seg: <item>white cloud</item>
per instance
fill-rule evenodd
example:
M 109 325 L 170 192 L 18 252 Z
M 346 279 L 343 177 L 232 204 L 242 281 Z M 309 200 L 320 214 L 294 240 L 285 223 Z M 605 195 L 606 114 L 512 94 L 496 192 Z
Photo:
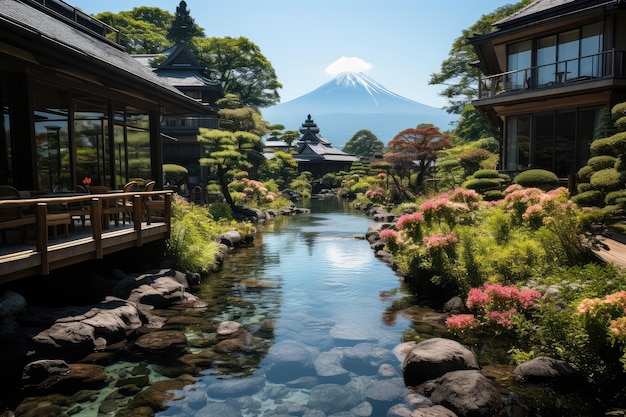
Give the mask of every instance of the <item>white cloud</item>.
M 355 73 L 362 72 L 366 72 L 372 68 L 372 64 L 366 62 L 362 59 L 357 57 L 348 57 L 342 56 L 327 67 L 326 66 L 325 72 L 333 76 L 336 76 L 343 72 L 351 72 Z

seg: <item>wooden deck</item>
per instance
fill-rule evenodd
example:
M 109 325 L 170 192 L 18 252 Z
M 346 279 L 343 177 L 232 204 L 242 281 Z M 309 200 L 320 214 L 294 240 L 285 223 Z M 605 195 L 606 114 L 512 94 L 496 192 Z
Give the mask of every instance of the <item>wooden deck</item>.
M 134 222 L 128 220 L 124 223 L 118 215 L 106 212 L 107 203 L 103 205 L 103 201 L 114 198 L 109 195 L 92 195 L 69 197 L 0 201 L 0 207 L 20 204 L 26 206 L 36 206 L 35 221 L 30 228 L 5 230 L 7 239 L 0 244 L 0 284 L 35 275 L 47 275 L 52 270 L 95 259 L 101 259 L 107 255 L 151 242 L 168 238 L 170 234 L 171 206 L 172 191 L 126 193 L 133 203 L 132 211 Z M 86 211 L 73 215 L 67 236 L 64 230 L 53 230 L 64 225 L 53 226 L 47 223 L 48 207 L 68 207 L 68 212 L 78 213 L 70 208 L 77 203 L 86 203 Z M 116 193 L 115 198 L 124 197 L 124 193 Z M 160 214 L 158 218 L 153 216 L 156 211 Z
M 614 264 L 622 268 L 626 268 L 626 239 L 621 236 L 611 236 L 613 237 L 597 236 L 598 239 L 605 247 L 593 251 L 599 258 L 605 262 Z

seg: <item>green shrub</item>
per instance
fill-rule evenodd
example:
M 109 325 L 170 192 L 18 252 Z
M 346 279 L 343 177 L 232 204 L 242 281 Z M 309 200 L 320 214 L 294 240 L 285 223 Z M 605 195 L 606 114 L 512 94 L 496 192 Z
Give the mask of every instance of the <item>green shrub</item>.
M 500 179 L 496 180 L 488 178 L 480 178 L 476 179 L 471 179 L 465 182 L 462 187 L 466 189 L 470 189 L 482 194 L 483 193 L 490 190 L 498 190 L 501 184 Z
M 449 158 L 451 159 L 445 159 L 437 162 L 437 169 L 441 171 L 449 171 L 459 167 L 461 167 L 459 159 L 455 159 Z
M 577 178 L 579 182 L 589 182 L 589 180 L 591 176 L 595 171 L 591 166 L 587 165 L 584 165 L 586 166 L 581 167 L 577 173 Z
M 557 176 L 553 172 L 541 169 L 529 169 L 531 170 L 524 171 L 514 177 L 513 182 L 527 188 L 535 187 L 544 190 L 556 189 L 559 185 Z
M 618 191 L 611 192 L 606 195 L 605 200 L 606 205 L 620 205 L 625 208 L 626 200 L 626 190 L 620 190 Z
M 593 174 L 590 179 L 590 183 L 594 189 L 601 190 L 605 192 L 615 191 L 619 190 L 623 188 L 624 182 L 621 174 L 616 170 L 611 168 L 598 171 Z
M 576 185 L 578 193 L 581 193 L 593 190 L 593 188 L 590 183 L 586 182 L 584 183 L 579 183 Z
M 607 138 L 599 139 L 596 140 L 591 143 L 590 148 L 591 152 L 600 155 L 618 155 L 626 153 L 626 132 L 620 132 Z
M 492 137 L 490 138 L 483 138 L 479 140 L 475 143 L 478 148 L 484 149 L 492 153 L 497 154 L 500 152 L 500 144 L 498 140 Z
M 617 158 L 609 155 L 602 155 L 593 157 L 588 160 L 587 164 L 594 172 L 610 168 L 614 168 Z
M 623 217 L 626 213 L 626 211 L 619 205 L 607 205 L 601 209 L 603 213 L 605 221 L 608 219 L 614 219 Z
M 585 228 L 589 228 L 592 224 L 597 223 L 603 223 L 605 219 L 605 214 L 602 208 L 594 208 L 596 209 L 587 210 L 583 211 L 579 216 L 579 220 L 581 227 Z
M 487 169 L 483 169 L 476 171 L 473 175 L 473 177 L 477 179 L 486 178 L 495 178 L 499 179 L 501 178 L 499 173 L 495 170 Z
M 222 219 L 232 219 L 232 211 L 230 206 L 226 203 L 214 203 L 209 205 L 209 212 L 213 218 L 213 219 L 217 220 Z
M 603 207 L 605 204 L 604 200 L 605 198 L 605 194 L 598 190 L 590 190 L 588 191 L 580 192 L 580 193 L 572 197 L 571 196 L 571 200 L 578 205 L 584 207 Z
M 485 161 L 490 159 L 494 154 L 484 149 L 477 148 L 473 148 L 466 151 L 459 155 L 459 162 L 461 166 L 465 171 L 466 175 L 470 175 L 481 168 L 481 162 Z
M 488 190 L 483 193 L 483 197 L 484 201 L 497 201 L 503 199 L 505 196 L 502 190 Z

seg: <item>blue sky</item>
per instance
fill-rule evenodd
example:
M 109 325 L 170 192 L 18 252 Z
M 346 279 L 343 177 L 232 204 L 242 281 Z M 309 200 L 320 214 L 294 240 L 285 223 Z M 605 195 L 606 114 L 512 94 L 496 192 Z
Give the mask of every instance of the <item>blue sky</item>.
M 282 102 L 294 99 L 311 91 L 332 79 L 337 72 L 343 70 L 361 70 L 391 91 L 416 101 L 436 107 L 446 106 L 445 99 L 438 95 L 443 87 L 427 85 L 431 74 L 439 72 L 441 62 L 447 58 L 454 40 L 484 15 L 492 12 L 503 5 L 516 3 L 508 0 L 448 0 L 444 2 L 421 0 L 390 0 L 386 2 L 369 0 L 320 0 L 312 1 L 276 0 L 255 1 L 251 0 L 230 0 L 226 1 L 186 0 L 188 9 L 198 25 L 204 28 L 207 37 L 246 37 L 258 46 L 263 54 L 271 63 L 283 88 L 279 90 Z M 66 0 L 71 4 L 89 14 L 95 14 L 106 11 L 114 12 L 127 11 L 140 6 L 158 7 L 174 14 L 181 0 Z

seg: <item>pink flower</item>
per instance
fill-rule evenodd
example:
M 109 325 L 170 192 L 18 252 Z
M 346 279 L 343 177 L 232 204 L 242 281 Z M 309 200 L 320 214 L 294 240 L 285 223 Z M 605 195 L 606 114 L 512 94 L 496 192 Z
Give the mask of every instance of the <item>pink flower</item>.
M 512 318 L 516 311 L 515 307 L 505 311 L 492 311 L 487 314 L 488 318 L 493 321 L 497 324 L 501 326 L 506 328 L 511 327 L 513 323 Z
M 418 225 L 424 222 L 424 215 L 420 212 L 413 212 L 415 213 L 404 214 L 400 217 L 396 223 L 396 227 L 399 229 L 404 229 Z
M 438 234 L 430 236 L 424 237 L 422 241 L 426 248 L 430 250 L 435 249 L 441 249 L 449 246 L 458 242 L 458 238 L 454 232 L 449 233 L 451 234 Z
M 468 298 L 466 304 L 469 309 L 480 308 L 485 308 L 489 302 L 490 299 L 488 293 L 484 292 L 478 288 L 471 288 L 468 294 Z
M 385 229 L 381 231 L 380 230 L 379 235 L 380 239 L 384 241 L 390 240 L 394 240 L 398 238 L 398 232 L 392 229 Z
M 455 330 L 463 330 L 471 328 L 477 325 L 478 321 L 474 315 L 470 314 L 461 314 L 459 315 L 455 315 L 450 317 L 446 319 L 446 325 L 448 329 Z

